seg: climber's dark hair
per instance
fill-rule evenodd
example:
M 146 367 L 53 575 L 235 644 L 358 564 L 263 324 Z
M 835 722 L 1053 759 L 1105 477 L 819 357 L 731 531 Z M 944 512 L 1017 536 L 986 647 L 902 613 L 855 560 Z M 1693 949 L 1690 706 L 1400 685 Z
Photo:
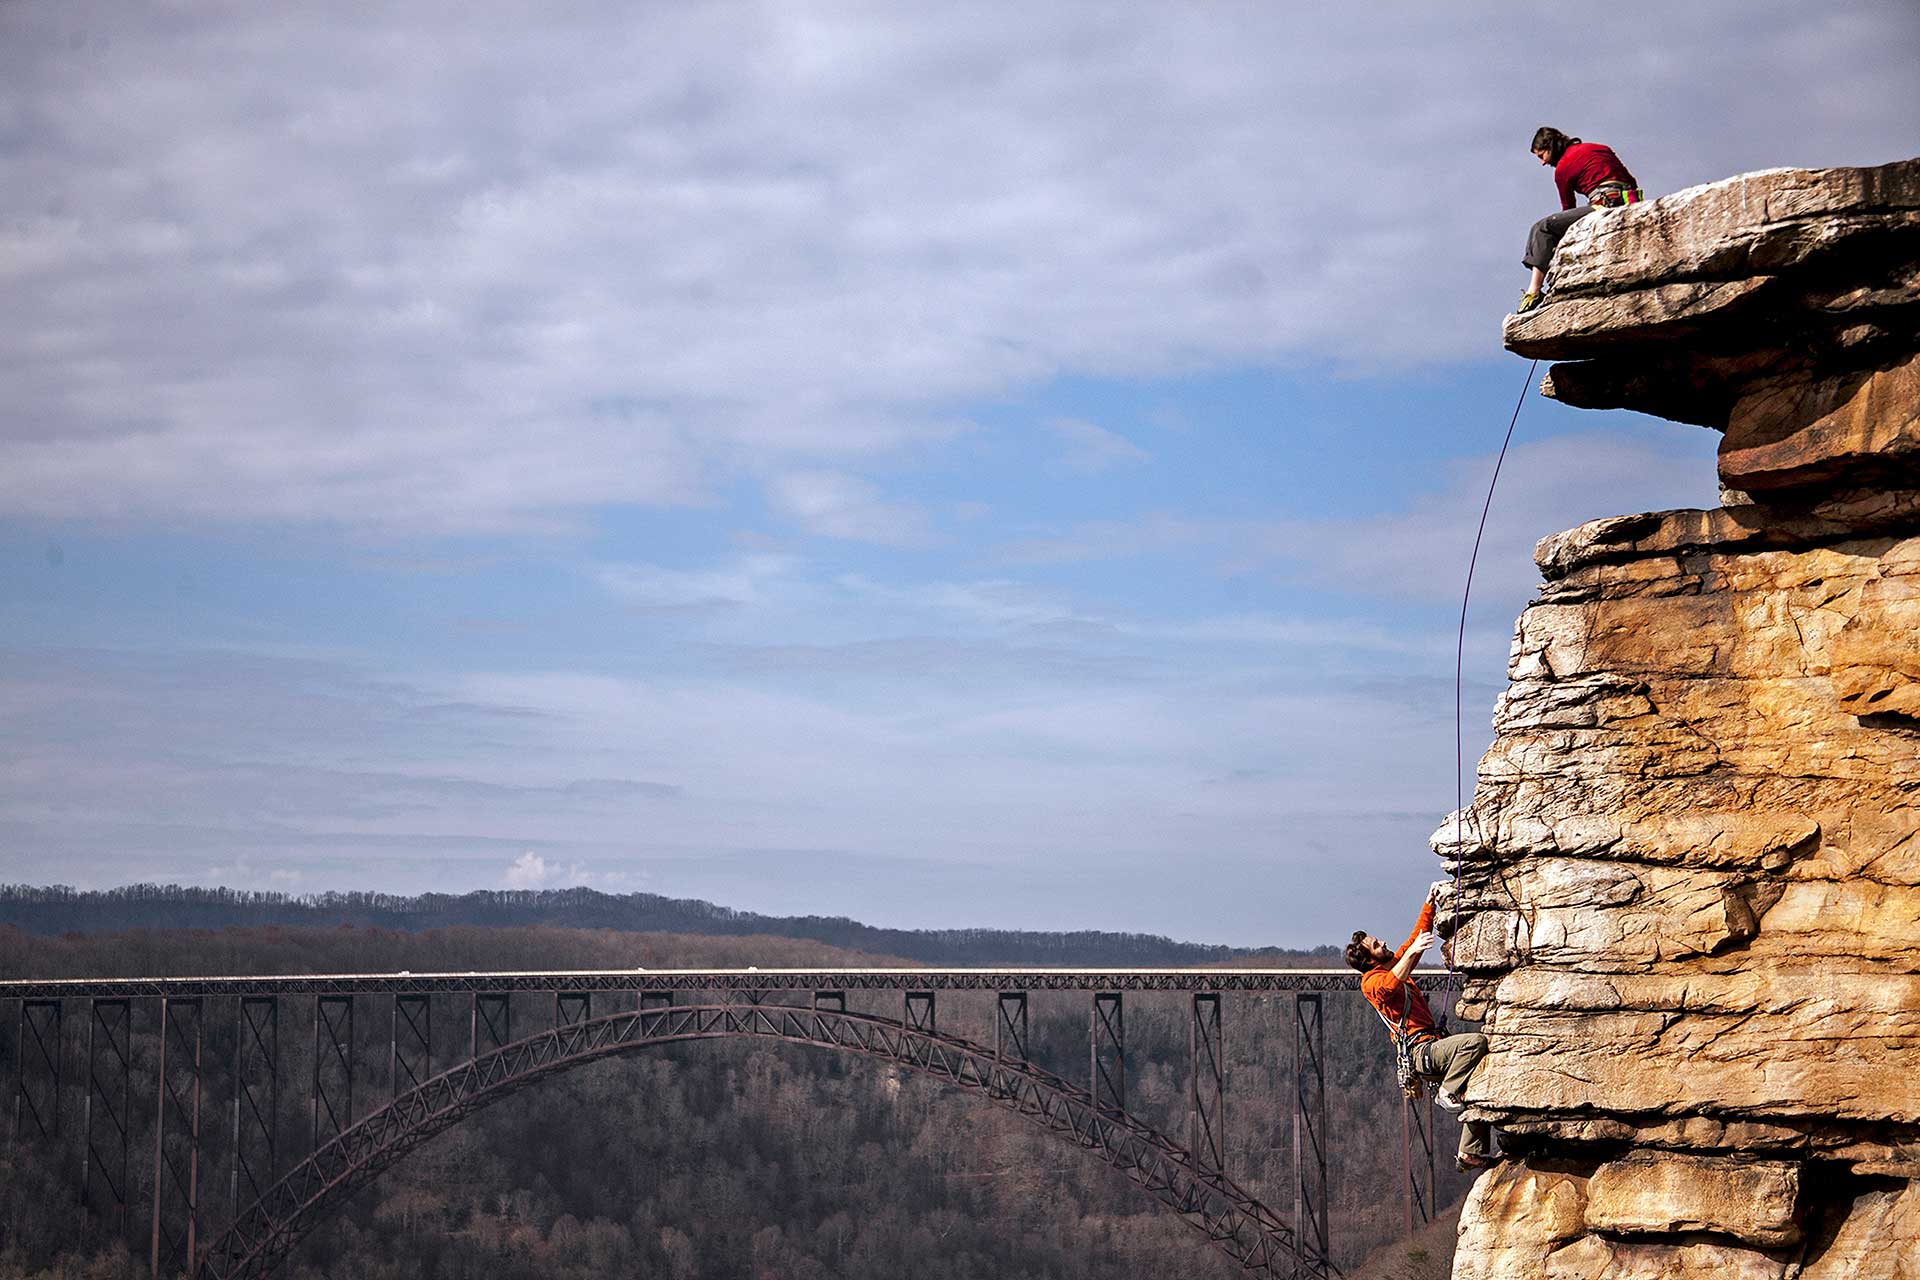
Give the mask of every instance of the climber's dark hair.
M 1365 945 L 1366 934 L 1364 930 L 1356 930 L 1345 949 L 1345 958 L 1348 964 L 1357 971 L 1364 973 L 1375 967 L 1376 963 L 1371 952 Z
M 1542 126 L 1536 130 L 1529 148 L 1532 152 L 1546 151 L 1550 162 L 1557 164 L 1568 147 L 1582 140 L 1578 138 L 1571 137 L 1552 127 Z

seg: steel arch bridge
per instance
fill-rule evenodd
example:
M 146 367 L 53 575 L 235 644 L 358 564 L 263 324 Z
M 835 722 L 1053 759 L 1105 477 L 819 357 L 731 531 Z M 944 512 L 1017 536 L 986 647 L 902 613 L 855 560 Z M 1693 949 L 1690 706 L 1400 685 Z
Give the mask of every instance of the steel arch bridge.
M 761 1038 L 865 1056 L 922 1073 L 1021 1115 L 1119 1169 L 1249 1273 L 1321 1279 L 1334 1274 L 1327 1197 L 1330 1144 L 1324 998 L 1359 986 L 1351 970 L 1042 968 L 745 968 L 174 976 L 0 980 L 0 1052 L 12 1077 L 11 1137 L 71 1173 L 79 1241 L 116 1237 L 145 1251 L 152 1278 L 267 1276 L 345 1193 L 368 1183 L 415 1146 L 513 1091 L 586 1062 L 699 1039 Z M 1278 1216 L 1227 1174 L 1225 1003 L 1275 996 L 1292 1005 L 1292 1215 Z M 1125 1004 L 1171 996 L 1188 1005 L 1186 1142 L 1180 1145 L 1128 1111 Z M 1028 1046 L 1030 992 L 1089 994 L 1085 1087 L 1035 1065 Z M 1434 1129 L 1430 1102 L 1403 1108 L 1401 1188 L 1409 1234 L 1436 1212 Z M 938 1031 L 935 1002 L 942 992 L 958 1003 L 986 1000 L 991 1046 Z M 897 993 L 899 1018 L 848 1010 L 851 993 Z M 386 1106 L 355 1106 L 372 1085 Z M 514 1024 L 530 1014 L 538 1031 L 513 1036 Z M 152 1156 L 147 1176 L 134 1163 L 140 1146 Z
M 1329 1276 L 1329 1260 L 1224 1173 L 1204 1166 L 1185 1148 L 1121 1110 L 1099 1106 L 1092 1094 L 1030 1064 L 971 1041 L 874 1015 L 785 1005 L 719 1004 L 631 1010 L 552 1028 L 486 1053 L 426 1081 L 360 1120 L 314 1152 L 265 1192 L 207 1249 L 198 1272 L 209 1280 L 258 1280 L 272 1274 L 305 1235 L 347 1198 L 420 1144 L 506 1095 L 584 1064 L 665 1044 L 724 1038 L 757 1038 L 856 1053 L 917 1071 L 1001 1105 L 1096 1155 L 1172 1210 L 1248 1273 L 1271 1277 Z

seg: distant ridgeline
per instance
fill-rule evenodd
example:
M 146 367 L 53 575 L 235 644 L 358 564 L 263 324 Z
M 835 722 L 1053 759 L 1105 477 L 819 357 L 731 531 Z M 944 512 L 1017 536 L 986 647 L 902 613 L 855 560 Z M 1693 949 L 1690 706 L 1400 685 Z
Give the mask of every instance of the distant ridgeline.
M 139 884 L 103 891 L 83 891 L 64 886 L 0 885 L 0 925 L 46 935 L 152 929 L 347 925 L 412 931 L 459 926 L 504 927 L 541 926 L 717 936 L 767 935 L 816 941 L 843 948 L 926 963 L 956 965 L 1105 965 L 1174 966 L 1225 962 L 1259 956 L 1299 960 L 1333 958 L 1334 948 L 1287 952 L 1185 943 L 1154 935 L 1094 931 L 910 930 L 875 928 L 841 917 L 781 917 L 741 911 L 703 901 L 646 894 L 611 895 L 588 889 L 476 891 L 461 895 L 427 894 L 414 897 L 375 893 L 326 893 L 302 896 L 228 889 Z

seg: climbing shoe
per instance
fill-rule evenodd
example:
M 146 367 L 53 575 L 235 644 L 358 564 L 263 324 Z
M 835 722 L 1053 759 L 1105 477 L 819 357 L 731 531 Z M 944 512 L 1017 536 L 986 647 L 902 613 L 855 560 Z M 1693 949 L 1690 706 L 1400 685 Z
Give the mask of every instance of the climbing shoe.
M 1487 1168 L 1499 1163 L 1498 1157 L 1489 1155 L 1483 1156 L 1462 1155 L 1457 1158 L 1456 1167 L 1462 1172 L 1469 1172 L 1475 1170 Z
M 1534 291 L 1528 291 L 1522 295 L 1515 309 L 1513 314 L 1524 314 L 1538 307 L 1542 300 L 1542 294 Z
M 1436 1089 L 1434 1096 L 1436 1103 L 1446 1110 L 1456 1112 L 1462 1110 L 1464 1104 L 1461 1099 L 1444 1089 Z

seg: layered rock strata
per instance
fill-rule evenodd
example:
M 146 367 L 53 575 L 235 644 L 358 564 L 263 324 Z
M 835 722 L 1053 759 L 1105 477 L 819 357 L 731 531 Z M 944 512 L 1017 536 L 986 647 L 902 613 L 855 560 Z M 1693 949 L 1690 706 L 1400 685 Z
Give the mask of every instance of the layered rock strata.
M 1615 517 L 1546 538 L 1536 552 L 1546 584 L 1518 621 L 1509 676 L 1471 807 L 1436 833 L 1435 848 L 1462 871 L 1454 960 L 1468 975 L 1463 1012 L 1482 1017 L 1492 1045 L 1468 1098 L 1501 1126 L 1514 1159 L 1479 1179 L 1463 1215 L 1455 1277 L 1920 1277 L 1920 158 L 1877 168 L 1756 172 L 1580 221 L 1554 261 L 1551 305 L 1506 322 L 1510 350 L 1555 361 L 1542 390 L 1575 406 L 1634 408 L 1719 430 L 1722 508 Z

